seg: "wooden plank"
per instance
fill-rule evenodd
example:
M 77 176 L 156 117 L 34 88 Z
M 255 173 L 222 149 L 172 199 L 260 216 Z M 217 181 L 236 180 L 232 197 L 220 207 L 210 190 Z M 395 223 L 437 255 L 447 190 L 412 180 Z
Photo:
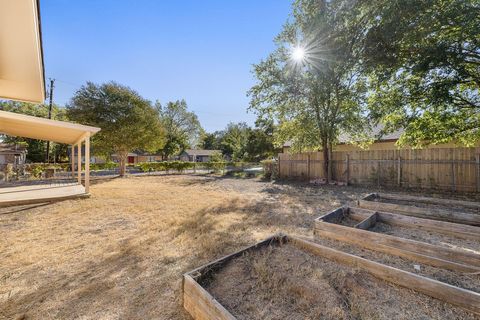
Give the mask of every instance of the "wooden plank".
M 476 272 L 480 271 L 480 255 L 442 247 L 421 242 L 373 232 L 330 223 L 316 220 L 314 234 L 349 243 L 369 249 L 409 258 L 427 264 L 452 270 L 464 272 Z
M 429 197 L 413 196 L 409 195 L 405 195 L 385 194 L 373 194 L 377 197 L 392 200 L 399 200 L 419 202 L 426 203 L 442 205 L 452 207 L 454 208 L 458 206 L 461 206 L 469 208 L 478 209 L 480 210 L 480 203 L 476 202 L 460 200 L 449 199 Z M 367 199 L 368 196 L 362 199 L 365 200 L 374 200 L 371 197 Z
M 345 208 L 341 207 L 341 208 L 336 209 L 318 218 L 324 221 L 330 222 L 334 221 L 338 221 L 341 220 L 341 219 L 345 213 Z
M 405 215 L 431 219 L 471 225 L 476 226 L 480 226 L 480 215 L 466 213 L 434 208 L 423 208 L 412 206 L 387 203 L 376 201 L 367 201 L 362 199 L 358 201 L 358 205 L 361 207 L 377 211 L 400 213 Z
M 435 220 L 420 218 L 392 213 L 363 209 L 371 212 L 372 213 L 377 212 L 377 221 L 379 221 L 390 225 L 434 231 L 440 233 L 445 234 L 459 238 L 468 239 L 480 240 L 480 227 Z M 352 218 L 355 219 L 356 208 L 349 208 L 349 212 Z M 359 215 L 362 217 L 366 214 L 363 212 Z
M 184 307 L 194 319 L 199 320 L 235 320 L 236 318 L 229 312 L 189 275 L 184 275 L 183 284 L 183 303 Z
M 374 212 L 374 213 L 357 224 L 354 227 L 359 229 L 366 230 L 374 226 L 377 221 L 377 216 L 378 216 L 376 212 Z
M 356 256 L 333 249 L 295 237 L 289 237 L 289 240 L 297 247 L 305 250 L 333 261 L 364 270 L 376 277 L 425 294 L 438 299 L 461 307 L 480 316 L 480 294 L 475 292 L 460 288 L 441 282 L 388 266 Z

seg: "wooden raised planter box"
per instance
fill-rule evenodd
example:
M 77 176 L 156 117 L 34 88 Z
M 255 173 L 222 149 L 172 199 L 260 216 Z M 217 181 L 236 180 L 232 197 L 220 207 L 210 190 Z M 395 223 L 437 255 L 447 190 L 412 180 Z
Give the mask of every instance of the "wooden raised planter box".
M 480 203 L 476 202 L 425 197 L 421 197 L 402 195 L 403 196 L 395 195 L 373 193 L 358 201 L 358 205 L 363 208 L 379 211 L 383 211 L 424 218 L 476 226 L 480 226 Z
M 399 215 L 391 213 L 381 212 L 352 207 L 341 207 L 315 220 L 314 231 L 315 235 L 356 245 L 372 250 L 394 255 L 433 266 L 460 272 L 480 272 L 480 255 L 430 244 L 422 242 L 369 231 L 368 228 L 373 227 L 377 221 L 392 225 L 423 229 L 469 239 L 480 240 L 480 228 L 476 227 Z M 358 222 L 353 228 L 348 226 L 338 224 L 343 217 L 348 217 Z
M 329 260 L 363 270 L 378 278 L 441 300 L 460 307 L 470 312 L 480 315 L 480 294 L 441 282 L 372 261 L 324 246 L 296 237 L 284 235 L 276 235 L 252 246 L 222 258 L 184 274 L 183 279 L 183 306 L 194 319 L 224 319 L 235 320 L 234 316 L 227 310 L 208 292 L 199 284 L 205 278 L 219 270 L 229 261 L 250 251 L 257 250 L 262 247 L 288 242 L 297 248 Z

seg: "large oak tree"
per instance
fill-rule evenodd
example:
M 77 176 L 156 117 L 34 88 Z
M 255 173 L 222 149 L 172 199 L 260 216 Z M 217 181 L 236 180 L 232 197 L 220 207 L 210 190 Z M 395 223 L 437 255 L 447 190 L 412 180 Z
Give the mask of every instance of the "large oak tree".
M 126 170 L 126 165 L 128 153 L 137 149 L 153 152 L 161 148 L 164 143 L 165 132 L 161 124 L 158 111 L 153 107 L 149 101 L 143 98 L 135 91 L 125 86 L 112 82 L 99 85 L 89 82 L 77 91 L 67 109 L 67 115 L 71 120 L 84 124 L 100 127 L 101 131 L 93 137 L 93 144 L 98 152 L 108 155 L 114 153 L 118 155 L 120 162 L 120 175 L 124 177 Z

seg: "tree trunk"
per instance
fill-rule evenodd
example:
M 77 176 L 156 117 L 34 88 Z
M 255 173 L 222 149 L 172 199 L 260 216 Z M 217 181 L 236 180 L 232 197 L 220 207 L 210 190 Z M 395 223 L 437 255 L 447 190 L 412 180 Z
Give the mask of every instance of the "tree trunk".
M 124 177 L 126 173 L 126 167 L 128 155 L 128 152 L 120 152 L 118 153 L 119 157 L 119 173 L 120 177 Z
M 328 176 L 327 181 L 329 182 L 333 180 L 333 176 L 332 171 L 333 173 L 332 163 L 333 165 L 332 158 L 332 145 L 333 144 L 329 143 L 328 152 L 328 164 L 327 162 L 328 170 L 327 168 Z
M 328 184 L 329 180 L 330 177 L 329 172 L 329 162 L 330 164 L 329 157 L 329 152 L 328 143 L 322 143 L 323 156 L 324 160 L 323 165 L 324 172 L 324 176 Z

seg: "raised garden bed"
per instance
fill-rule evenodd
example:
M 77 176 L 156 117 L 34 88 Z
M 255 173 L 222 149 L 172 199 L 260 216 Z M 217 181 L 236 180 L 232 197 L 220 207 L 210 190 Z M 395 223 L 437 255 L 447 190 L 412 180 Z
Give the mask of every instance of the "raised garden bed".
M 357 245 L 371 250 L 378 251 L 412 260 L 432 266 L 460 272 L 475 273 L 480 271 L 480 254 L 471 251 L 480 249 L 480 228 L 476 227 L 405 216 L 395 214 L 350 207 L 341 207 L 315 220 L 315 235 Z M 355 227 L 342 225 L 345 215 L 348 219 L 357 221 Z M 381 227 L 389 227 L 389 234 L 382 233 Z
M 428 318 L 475 319 L 480 313 L 480 294 L 382 264 L 295 237 L 279 235 L 194 270 L 184 275 L 184 308 L 196 319 L 341 319 L 360 318 L 393 319 L 397 318 L 422 319 Z M 400 287 L 416 290 L 406 290 Z
M 405 195 L 401 196 L 395 195 L 373 193 L 358 201 L 358 205 L 363 208 L 379 211 L 398 213 L 405 215 L 418 217 L 464 224 L 476 226 L 480 226 L 480 203 L 474 202 L 445 199 L 409 196 Z

